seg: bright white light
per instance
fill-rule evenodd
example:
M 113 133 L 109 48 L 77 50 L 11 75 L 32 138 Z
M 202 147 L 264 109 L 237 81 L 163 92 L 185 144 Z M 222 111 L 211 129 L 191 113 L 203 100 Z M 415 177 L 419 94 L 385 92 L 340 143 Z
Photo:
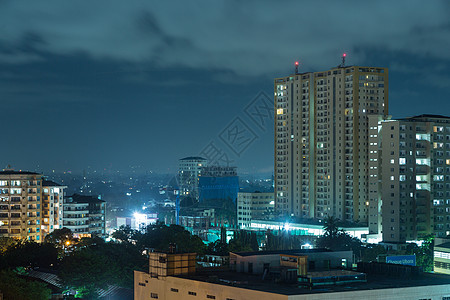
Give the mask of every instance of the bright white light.
M 142 206 L 142 210 L 148 209 L 147 208 L 147 206 Z
M 137 212 L 136 211 L 133 215 L 136 221 L 136 224 L 139 224 L 146 223 L 147 217 L 147 215 L 146 214 L 142 214 Z
M 307 243 L 303 245 L 302 244 L 301 249 L 313 249 L 312 245 L 311 245 L 308 243 Z
M 275 203 L 276 202 L 272 200 L 271 202 L 270 200 L 270 205 L 274 205 Z
M 290 231 L 291 227 L 289 223 L 285 223 L 284 225 L 284 229 L 287 231 Z

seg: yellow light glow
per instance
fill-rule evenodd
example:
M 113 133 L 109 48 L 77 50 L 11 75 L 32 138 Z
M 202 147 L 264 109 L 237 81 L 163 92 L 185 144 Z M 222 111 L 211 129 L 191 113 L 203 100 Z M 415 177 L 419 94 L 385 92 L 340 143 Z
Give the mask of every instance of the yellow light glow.
M 283 114 L 283 110 L 284 109 L 281 108 L 277 109 L 277 115 Z

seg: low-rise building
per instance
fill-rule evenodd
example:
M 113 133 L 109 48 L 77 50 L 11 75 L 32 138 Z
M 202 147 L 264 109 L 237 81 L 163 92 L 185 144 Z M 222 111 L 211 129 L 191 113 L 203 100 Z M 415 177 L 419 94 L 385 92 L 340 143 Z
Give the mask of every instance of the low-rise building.
M 237 202 L 237 217 L 238 227 L 242 229 L 250 227 L 252 219 L 262 219 L 265 217 L 269 218 L 269 217 L 273 216 L 274 206 L 274 192 L 264 193 L 256 191 L 254 192 L 239 192 Z
M 450 241 L 440 244 L 434 246 L 434 272 L 438 273 L 449 274 L 450 274 Z
M 278 221 L 260 220 L 252 220 L 249 229 L 254 230 L 271 230 L 276 233 L 283 231 L 287 231 L 291 234 L 296 235 L 309 235 L 320 236 L 325 233 L 324 226 L 323 222 L 299 223 L 294 223 Z M 364 237 L 370 232 L 367 226 L 350 226 L 339 226 L 338 229 L 344 231 L 353 237 L 364 240 Z
M 230 269 L 234 271 L 253 274 L 263 274 L 266 269 L 277 268 L 285 264 L 289 261 L 296 263 L 302 261 L 305 268 L 305 272 L 330 270 L 331 269 L 338 269 L 350 267 L 353 262 L 353 251 L 333 251 L 325 249 L 295 249 L 293 250 L 257 251 L 258 252 L 242 252 L 238 253 L 230 252 Z M 300 258 L 306 258 L 303 260 Z
M 161 299 L 165 300 L 186 299 L 247 300 L 307 300 L 344 299 L 349 300 L 364 299 L 397 300 L 424 299 L 450 299 L 450 276 L 441 274 L 424 274 L 416 267 L 384 264 L 380 265 L 365 264 L 360 267 L 367 272 L 346 270 L 342 268 L 317 271 L 311 271 L 307 269 L 307 260 L 313 253 L 278 253 L 278 266 L 264 268 L 264 273 L 252 274 L 219 268 L 195 268 L 195 253 L 180 254 L 150 253 L 149 272 L 134 271 L 134 299 Z M 394 270 L 395 277 L 388 276 L 389 270 Z M 271 258 L 263 254 L 261 258 Z M 413 274 L 414 279 L 409 275 Z

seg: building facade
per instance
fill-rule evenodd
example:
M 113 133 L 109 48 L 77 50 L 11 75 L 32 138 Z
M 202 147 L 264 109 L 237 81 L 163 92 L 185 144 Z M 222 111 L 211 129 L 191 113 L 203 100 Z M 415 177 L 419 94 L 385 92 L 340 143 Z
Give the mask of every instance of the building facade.
M 257 219 L 270 218 L 270 216 L 273 216 L 274 206 L 274 193 L 272 192 L 267 193 L 255 192 L 239 192 L 237 200 L 237 217 L 238 227 L 242 229 L 250 227 L 252 219 Z
M 182 196 L 195 198 L 193 199 L 198 200 L 199 195 L 198 186 L 199 176 L 202 168 L 207 166 L 207 159 L 200 157 L 187 157 L 179 160 L 178 181 L 179 188 L 181 197 Z
M 437 237 L 445 237 L 450 235 L 450 118 L 436 115 L 422 115 L 414 117 L 396 120 L 371 120 L 370 134 L 371 154 L 370 160 L 373 164 L 369 172 L 374 184 L 369 186 L 371 197 L 370 201 L 369 226 L 371 233 L 380 233 L 384 242 L 402 242 L 420 239 L 429 234 L 433 234 Z
M 369 134 L 368 115 L 385 116 L 388 112 L 388 69 L 382 68 L 353 66 L 347 67 L 340 66 L 326 71 L 297 74 L 275 79 L 274 85 L 275 103 L 275 209 L 284 215 L 312 218 L 322 218 L 333 216 L 342 220 L 367 222 L 369 206 L 368 197 L 368 140 Z
M 210 166 L 208 167 L 203 167 L 201 170 L 198 183 L 199 197 L 200 202 L 211 200 L 232 200 L 235 204 L 239 189 L 239 178 L 237 175 L 237 167 L 221 166 Z
M 4 169 L 0 174 L 0 237 L 10 237 L 20 239 L 26 239 L 30 241 L 41 242 L 43 238 L 41 227 L 41 218 L 43 210 L 41 204 L 43 175 L 38 173 L 23 171 L 16 171 L 12 169 Z
M 433 271 L 437 273 L 449 274 L 450 276 L 450 242 L 445 242 L 447 243 L 442 243 L 434 246 L 434 267 Z
M 105 220 L 106 202 L 94 196 L 88 196 L 75 194 L 69 197 L 66 197 L 64 205 L 63 227 L 70 229 L 76 236 L 104 236 L 106 232 L 105 225 L 106 224 Z
M 56 229 L 61 229 L 63 222 L 63 210 L 65 190 L 67 187 L 59 184 L 55 182 L 48 180 L 43 180 L 42 187 L 42 219 L 41 226 L 42 232 L 44 236 L 52 232 Z

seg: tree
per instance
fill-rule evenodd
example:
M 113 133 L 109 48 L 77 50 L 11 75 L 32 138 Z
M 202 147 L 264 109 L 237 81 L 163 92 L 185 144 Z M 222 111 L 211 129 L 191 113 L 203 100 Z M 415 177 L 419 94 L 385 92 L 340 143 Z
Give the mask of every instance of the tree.
M 131 288 L 133 285 L 133 270 L 147 270 L 147 261 L 136 246 L 128 243 L 102 243 L 80 248 L 73 252 L 62 260 L 59 275 L 65 285 L 78 290 L 83 298 L 95 298 L 97 293 L 98 289 L 105 289 L 109 285 L 114 285 Z
M 233 252 L 241 252 L 258 251 L 259 247 L 256 234 L 255 232 L 251 232 L 244 230 L 238 230 L 240 231 L 235 231 L 234 234 L 233 238 L 230 240 L 229 245 L 229 250 Z
M 138 231 L 131 229 L 131 227 L 127 225 L 127 226 L 122 225 L 118 230 L 116 230 L 112 233 L 112 237 L 120 242 L 131 242 L 135 239 L 138 234 Z
M 421 266 L 424 272 L 429 272 L 433 271 L 433 257 L 434 239 L 434 235 L 428 235 L 424 237 L 421 247 L 414 243 L 409 243 L 406 250 L 406 254 L 412 254 L 416 255 L 416 265 Z
M 142 233 L 137 231 L 131 232 L 126 235 L 129 237 L 118 238 L 119 241 L 123 241 L 130 240 L 134 241 L 137 246 L 141 251 L 152 248 L 158 251 L 169 251 L 170 244 L 176 244 L 177 250 L 179 252 L 187 252 L 196 253 L 200 255 L 204 253 L 206 247 L 202 240 L 197 236 L 192 234 L 181 226 L 173 224 L 169 226 L 159 222 L 148 226 Z M 117 233 L 121 235 L 124 233 Z
M 229 244 L 228 246 L 227 240 L 226 229 L 223 227 L 221 227 L 220 239 L 219 239 L 214 242 L 209 243 L 207 247 L 206 252 L 208 254 L 214 255 L 225 256 L 229 254 Z
M 9 237 L 0 237 L 0 254 L 3 254 L 9 248 L 19 243 L 19 240 Z
M 316 239 L 316 247 L 321 248 L 326 248 L 335 251 L 339 251 L 352 250 L 356 257 L 360 258 L 362 251 L 362 242 L 357 238 L 352 237 L 344 231 L 338 230 L 334 220 L 330 220 L 330 222 L 324 226 L 325 234 Z
M 50 299 L 51 295 L 51 291 L 44 283 L 33 281 L 29 281 L 19 277 L 17 274 L 12 271 L 8 270 L 4 270 L 0 272 L 0 289 L 5 299 L 26 300 L 30 299 L 41 300 L 45 300 Z
M 325 233 L 323 234 L 326 236 L 330 236 L 328 237 L 334 238 L 338 235 L 339 231 L 338 224 L 338 219 L 337 219 L 333 216 L 329 216 L 325 219 L 325 223 L 323 228 Z
M 387 254 L 387 251 L 385 247 L 381 245 L 375 244 L 368 244 L 363 248 L 362 253 L 363 251 L 362 260 L 366 262 L 377 261 L 378 256 Z
M 73 234 L 71 230 L 65 227 L 61 229 L 56 229 L 51 233 L 50 233 L 46 236 L 44 241 L 48 243 L 52 243 L 56 245 L 58 245 L 62 247 L 67 241 L 73 241 Z
M 56 265 L 58 262 L 58 251 L 55 245 L 47 243 L 40 244 L 38 243 L 27 241 L 22 241 L 18 243 L 9 247 L 3 254 L 2 268 L 29 267 L 42 267 L 47 268 Z
M 206 252 L 208 254 L 214 255 L 225 256 L 229 254 L 229 247 L 227 243 L 223 243 L 220 239 L 213 242 L 209 243 L 207 247 Z

